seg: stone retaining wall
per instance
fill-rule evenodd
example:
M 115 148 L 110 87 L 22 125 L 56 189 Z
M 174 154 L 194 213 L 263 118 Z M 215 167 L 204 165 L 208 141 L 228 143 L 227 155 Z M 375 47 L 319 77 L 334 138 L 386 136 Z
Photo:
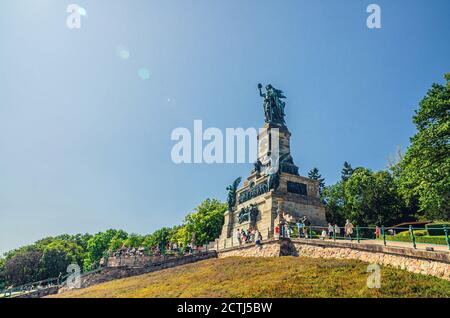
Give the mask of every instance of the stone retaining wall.
M 280 242 L 277 240 L 270 240 L 262 242 L 264 243 L 259 247 L 253 244 L 249 244 L 243 245 L 239 247 L 233 247 L 220 250 L 219 249 L 218 256 L 220 258 L 237 256 L 240 257 L 276 257 L 280 256 Z
M 262 246 L 258 247 L 254 245 L 225 249 L 218 252 L 218 258 L 234 256 L 249 257 L 272 257 L 289 255 L 328 259 L 332 258 L 341 259 L 353 259 L 401 269 L 416 273 L 434 276 L 445 279 L 450 281 L 450 253 L 446 252 L 436 252 L 420 251 L 408 248 L 388 247 L 371 244 L 362 244 L 342 242 L 296 239 L 298 240 L 270 240 L 263 242 Z
M 171 261 L 171 260 L 180 259 L 180 256 L 176 255 L 169 255 L 149 256 L 143 255 L 145 256 L 131 256 L 109 257 L 105 267 L 144 267 L 150 264 L 154 264 Z

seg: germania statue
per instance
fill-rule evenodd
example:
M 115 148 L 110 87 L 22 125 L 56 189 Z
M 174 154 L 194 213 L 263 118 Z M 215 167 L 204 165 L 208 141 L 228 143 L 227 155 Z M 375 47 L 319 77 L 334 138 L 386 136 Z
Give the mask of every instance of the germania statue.
M 285 126 L 285 119 L 284 121 L 285 114 L 284 110 L 285 106 L 285 102 L 281 100 L 287 98 L 282 91 L 275 88 L 270 84 L 265 87 L 266 91 L 264 94 L 262 91 L 262 84 L 258 84 L 258 88 L 259 90 L 260 96 L 264 98 L 264 102 L 263 107 L 264 105 L 265 122 L 271 124 L 281 126 Z

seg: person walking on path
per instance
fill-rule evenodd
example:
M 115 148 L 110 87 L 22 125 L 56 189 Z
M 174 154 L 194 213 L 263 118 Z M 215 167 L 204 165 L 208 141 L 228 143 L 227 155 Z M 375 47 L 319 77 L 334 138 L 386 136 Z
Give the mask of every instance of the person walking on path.
M 255 245 L 259 247 L 260 245 L 261 247 L 261 242 L 262 236 L 260 232 L 258 231 L 260 230 L 256 230 L 255 233 Z
M 284 226 L 284 233 L 285 233 L 284 237 L 286 238 L 290 238 L 291 236 L 291 228 L 289 224 L 287 223 L 285 223 Z
M 345 228 L 345 234 L 346 238 L 350 238 L 351 241 L 352 239 L 352 237 L 354 225 L 347 219 L 346 221 Z
M 308 228 L 310 225 L 310 223 L 307 217 L 305 215 L 302 219 L 303 227 L 303 233 L 305 238 L 308 238 Z
M 240 247 L 241 243 L 242 244 L 241 236 L 241 232 L 240 229 L 237 229 L 236 236 L 236 238 Z
M 377 225 L 376 227 L 375 234 L 377 240 L 380 236 L 380 229 Z
M 321 239 L 324 240 L 325 240 L 325 239 L 327 235 L 327 233 L 326 228 L 323 228 L 321 235 Z
M 303 227 L 303 223 L 300 221 L 297 222 L 298 236 L 299 238 L 303 237 L 302 229 Z
M 334 232 L 337 238 L 338 237 L 340 236 L 340 228 L 336 223 L 334 226 Z
M 333 227 L 330 222 L 329 224 L 328 222 L 328 235 L 329 239 L 332 239 L 333 237 L 334 228 Z

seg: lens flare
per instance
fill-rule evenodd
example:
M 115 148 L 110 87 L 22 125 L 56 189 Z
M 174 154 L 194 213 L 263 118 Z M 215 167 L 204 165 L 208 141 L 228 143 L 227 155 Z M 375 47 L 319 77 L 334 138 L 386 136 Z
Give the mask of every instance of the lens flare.
M 138 76 L 143 80 L 148 80 L 150 77 L 150 73 L 148 69 L 143 67 L 138 70 Z
M 81 7 L 80 6 L 78 10 L 80 15 L 83 16 L 87 16 L 87 12 L 86 9 L 85 9 Z
M 130 52 L 127 48 L 123 46 L 119 46 L 117 49 L 117 55 L 122 59 L 126 60 L 130 58 Z

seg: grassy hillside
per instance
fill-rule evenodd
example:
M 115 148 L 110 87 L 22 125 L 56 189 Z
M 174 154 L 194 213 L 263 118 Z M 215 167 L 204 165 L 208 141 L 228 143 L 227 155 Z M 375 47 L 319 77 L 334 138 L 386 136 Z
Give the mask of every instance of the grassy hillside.
M 450 297 L 450 282 L 436 278 L 410 273 L 405 271 L 382 267 L 381 289 L 369 289 L 366 284 L 368 276 L 366 263 L 349 260 L 332 260 L 314 259 L 302 257 L 284 257 L 280 258 L 235 258 L 213 259 L 134 277 L 114 281 L 58 295 L 55 297 Z

